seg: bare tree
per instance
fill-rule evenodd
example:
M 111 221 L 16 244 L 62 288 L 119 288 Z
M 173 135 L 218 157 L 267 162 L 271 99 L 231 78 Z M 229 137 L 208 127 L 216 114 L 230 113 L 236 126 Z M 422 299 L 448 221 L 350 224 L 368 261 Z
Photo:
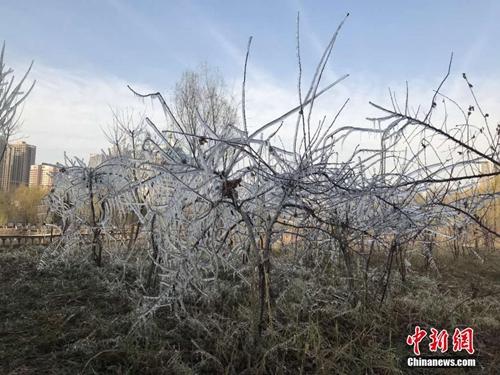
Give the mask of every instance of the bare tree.
M 216 134 L 222 131 L 224 126 L 231 125 L 235 125 L 237 121 L 236 110 L 236 106 L 229 93 L 223 78 L 217 70 L 204 64 L 195 71 L 185 71 L 175 88 L 173 102 L 174 104 L 173 109 L 179 124 L 183 125 L 185 131 L 192 133 L 196 133 L 199 126 L 200 122 L 206 124 Z
M 5 52 L 5 43 L 3 43 L 0 55 L 0 161 L 2 160 L 9 140 L 12 134 L 17 130 L 19 123 L 18 110 L 29 94 L 34 86 L 35 82 L 32 83 L 26 91 L 22 88 L 32 67 L 33 61 L 26 72 L 20 80 L 16 82 L 13 69 L 7 67 L 4 60 Z

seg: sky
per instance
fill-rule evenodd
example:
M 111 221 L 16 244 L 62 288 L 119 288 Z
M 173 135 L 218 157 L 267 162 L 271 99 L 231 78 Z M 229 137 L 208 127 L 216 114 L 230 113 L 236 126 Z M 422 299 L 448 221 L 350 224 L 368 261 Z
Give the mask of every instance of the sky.
M 495 0 L 345 1 L 151 1 L 100 0 L 76 1 L 0 0 L 0 41 L 6 42 L 6 61 L 20 77 L 33 59 L 34 67 L 28 80 L 36 80 L 35 88 L 23 108 L 21 129 L 15 137 L 37 146 L 37 163 L 63 161 L 63 152 L 85 158 L 107 146 L 102 130 L 112 123 L 112 110 L 133 109 L 148 114 L 156 109 L 137 100 L 127 88 L 127 83 L 142 92 L 162 92 L 168 97 L 182 72 L 206 63 L 219 70 L 237 98 L 240 94 L 243 66 L 248 38 L 253 37 L 249 66 L 247 111 L 250 125 L 254 127 L 281 114 L 297 103 L 296 19 L 300 13 L 300 39 L 305 83 L 309 80 L 328 40 L 346 14 L 350 14 L 340 34 L 325 76 L 325 85 L 345 73 L 351 76 L 322 101 L 317 111 L 331 116 L 347 97 L 351 102 L 340 120 L 357 125 L 374 112 L 367 101 L 388 104 L 388 87 L 402 95 L 408 81 L 411 102 L 416 106 L 428 102 L 446 71 L 451 51 L 454 55 L 451 76 L 445 91 L 465 104 L 470 100 L 461 75 L 466 72 L 475 85 L 478 95 L 486 110 L 494 114 L 499 109 L 500 75 L 500 2 Z

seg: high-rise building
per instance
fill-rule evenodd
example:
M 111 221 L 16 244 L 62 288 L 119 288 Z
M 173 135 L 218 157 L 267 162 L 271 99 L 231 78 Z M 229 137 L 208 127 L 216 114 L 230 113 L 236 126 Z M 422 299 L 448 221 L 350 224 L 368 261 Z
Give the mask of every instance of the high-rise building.
M 8 143 L 6 142 L 4 137 L 0 137 L 0 160 L 2 160 L 5 152 L 8 145 Z
M 89 159 L 88 166 L 92 168 L 95 168 L 105 160 L 105 155 L 101 154 L 90 154 Z
M 4 139 L 0 139 L 0 152 L 2 152 L 2 158 L 0 161 L 0 190 L 5 191 L 9 190 L 10 181 L 11 167 L 11 148 Z
M 29 184 L 30 168 L 35 162 L 36 151 L 36 147 L 21 141 L 12 144 L 8 144 L 5 150 L 3 158 L 0 164 L 0 189 L 4 191 L 13 190 L 20 186 Z
M 58 168 L 54 166 L 47 164 L 43 163 L 38 165 L 32 165 L 30 168 L 29 187 L 38 187 L 51 188 L 53 185 L 53 178 L 54 174 L 58 171 Z
M 13 144 L 12 143 L 13 151 L 12 165 L 11 182 L 11 186 L 15 188 L 16 187 L 24 185 L 27 186 L 29 183 L 29 176 L 30 168 L 35 162 L 36 151 L 36 147 L 32 145 L 29 145 L 25 142 L 18 142 Z

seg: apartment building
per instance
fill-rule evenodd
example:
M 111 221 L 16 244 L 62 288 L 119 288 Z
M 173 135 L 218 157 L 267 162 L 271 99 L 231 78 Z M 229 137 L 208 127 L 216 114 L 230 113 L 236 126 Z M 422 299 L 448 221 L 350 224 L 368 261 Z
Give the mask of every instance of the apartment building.
M 36 187 L 51 188 L 53 185 L 53 178 L 55 173 L 57 172 L 58 168 L 52 165 L 41 163 L 43 164 L 33 165 L 30 167 L 29 186 L 32 187 Z
M 35 163 L 36 151 L 36 146 L 27 144 L 26 142 L 20 141 L 6 146 L 3 158 L 0 163 L 0 190 L 5 191 L 15 190 L 18 186 L 26 186 L 29 184 L 30 172 L 30 167 Z

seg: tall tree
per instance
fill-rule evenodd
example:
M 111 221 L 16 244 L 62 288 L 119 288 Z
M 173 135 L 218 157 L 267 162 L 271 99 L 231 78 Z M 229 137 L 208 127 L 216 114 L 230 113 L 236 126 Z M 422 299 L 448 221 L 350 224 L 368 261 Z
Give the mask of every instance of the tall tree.
M 5 43 L 3 43 L 0 55 L 0 161 L 2 160 L 10 137 L 15 132 L 19 125 L 19 121 L 18 110 L 20 106 L 28 96 L 34 86 L 35 82 L 32 83 L 26 91 L 22 88 L 32 67 L 33 61 L 23 76 L 16 84 L 15 81 L 14 69 L 6 67 L 4 60 L 5 50 Z

